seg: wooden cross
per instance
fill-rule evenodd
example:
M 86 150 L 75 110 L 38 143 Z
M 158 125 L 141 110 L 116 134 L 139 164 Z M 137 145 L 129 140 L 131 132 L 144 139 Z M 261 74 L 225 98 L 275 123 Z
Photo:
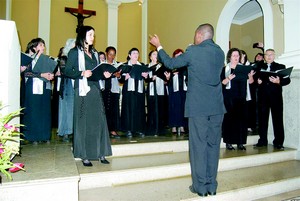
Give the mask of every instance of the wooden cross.
M 84 10 L 83 8 L 83 4 L 84 0 L 78 0 L 78 8 L 73 8 L 65 7 L 65 12 L 69 12 L 70 13 L 77 18 L 78 24 L 76 29 L 76 33 L 78 33 L 81 26 L 82 28 L 84 20 L 86 18 L 88 18 L 94 15 L 94 16 L 96 15 L 96 11 L 90 10 Z

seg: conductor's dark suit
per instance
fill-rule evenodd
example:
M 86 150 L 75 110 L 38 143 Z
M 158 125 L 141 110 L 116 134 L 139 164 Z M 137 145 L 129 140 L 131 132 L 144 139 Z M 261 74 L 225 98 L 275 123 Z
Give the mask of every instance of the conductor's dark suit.
M 290 77 L 284 78 L 280 78 L 280 84 L 275 84 L 271 82 L 267 79 L 263 79 L 263 76 L 259 72 L 258 76 L 262 81 L 262 83 L 258 85 L 258 98 L 259 130 L 259 134 L 260 138 L 258 142 L 258 145 L 264 146 L 268 144 L 267 134 L 268 128 L 270 110 L 271 110 L 273 126 L 274 134 L 273 146 L 282 146 L 284 141 L 284 136 L 283 113 L 283 103 L 282 90 L 282 86 L 288 85 L 290 82 Z M 276 71 L 281 69 L 285 69 L 285 65 L 280 64 L 275 62 L 271 62 L 270 71 Z M 259 63 L 259 68 L 265 71 L 268 67 L 266 63 Z
M 167 67 L 172 69 L 181 66 L 187 66 L 188 72 L 188 87 L 185 105 L 185 116 L 189 118 L 189 132 L 190 130 L 189 141 L 190 159 L 193 185 L 192 186 L 194 190 L 198 193 L 216 192 L 217 186 L 216 178 L 217 174 L 221 136 L 221 127 L 225 110 L 222 93 L 222 88 L 220 80 L 220 75 L 222 68 L 224 65 L 224 53 L 219 46 L 209 39 L 197 45 L 192 45 L 188 47 L 185 53 L 175 58 L 170 58 L 163 49 L 158 51 L 159 60 Z

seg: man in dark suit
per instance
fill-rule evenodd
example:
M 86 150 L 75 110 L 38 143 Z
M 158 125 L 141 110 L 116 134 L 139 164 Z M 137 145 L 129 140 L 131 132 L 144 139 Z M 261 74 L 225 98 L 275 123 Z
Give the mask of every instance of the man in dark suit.
M 202 24 L 196 29 L 194 39 L 194 44 L 188 47 L 186 52 L 175 58 L 170 58 L 162 48 L 159 39 L 157 35 L 151 36 L 150 43 L 156 47 L 158 51 L 159 59 L 165 66 L 171 69 L 181 66 L 187 66 L 188 72 L 188 89 L 186 97 L 185 110 L 185 116 L 189 118 L 189 146 L 192 180 L 193 184 L 190 186 L 190 190 L 200 196 L 216 195 L 217 183 L 216 178 L 217 174 L 221 136 L 221 127 L 225 110 L 223 102 L 222 89 L 220 79 L 220 75 L 225 59 L 224 53 L 218 45 L 212 40 L 214 35 L 214 28 L 209 24 Z
M 258 75 L 258 101 L 259 133 L 260 138 L 254 146 L 259 147 L 267 146 L 268 142 L 267 134 L 268 130 L 269 116 L 271 110 L 273 126 L 274 133 L 274 137 L 273 144 L 275 149 L 283 150 L 284 136 L 283 113 L 283 107 L 282 86 L 288 85 L 290 82 L 290 77 L 283 77 L 275 76 L 267 77 L 263 76 L 263 71 L 274 71 L 285 69 L 285 65 L 274 62 L 275 56 L 275 52 L 272 48 L 265 51 L 265 62 L 266 63 L 262 62 L 257 65 L 261 72 Z

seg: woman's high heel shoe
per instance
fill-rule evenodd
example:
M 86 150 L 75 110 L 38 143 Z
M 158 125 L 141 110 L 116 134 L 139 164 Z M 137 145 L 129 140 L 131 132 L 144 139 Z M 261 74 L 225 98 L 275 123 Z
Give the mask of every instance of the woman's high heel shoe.
M 100 160 L 101 163 L 105 164 L 109 164 L 110 162 L 108 160 L 107 161 L 105 157 L 101 157 Z
M 83 165 L 87 167 L 90 167 L 94 165 L 87 159 L 83 160 L 82 161 Z

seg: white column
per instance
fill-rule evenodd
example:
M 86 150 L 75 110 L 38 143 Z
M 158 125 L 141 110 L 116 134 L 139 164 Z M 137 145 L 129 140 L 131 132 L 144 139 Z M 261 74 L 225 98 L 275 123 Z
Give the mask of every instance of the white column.
M 299 39 L 300 33 L 300 1 L 294 0 L 284 0 L 284 54 L 279 57 L 280 61 L 285 64 L 288 65 L 293 65 L 295 69 L 296 68 L 300 69 L 300 37 Z
M 107 46 L 113 46 L 117 49 L 118 49 L 117 47 L 118 29 L 118 8 L 121 3 L 120 1 L 112 0 L 106 0 L 106 2 L 108 6 L 108 42 Z
M 142 5 L 142 38 L 141 36 L 142 43 L 141 41 L 142 47 L 142 61 L 145 63 L 149 62 L 148 61 L 148 29 L 148 0 L 144 0 Z
M 12 2 L 11 4 L 12 0 L 6 0 L 6 20 L 11 20 L 11 8 Z
M 121 3 L 130 3 L 135 2 L 140 0 L 105 0 L 108 6 L 108 46 L 113 46 L 117 49 L 118 49 L 117 44 L 118 46 L 117 40 L 118 42 L 118 8 Z M 147 34 L 148 32 L 147 28 L 148 26 L 148 15 L 147 17 L 148 4 L 147 0 L 143 0 L 142 3 L 142 39 L 141 43 L 142 45 L 142 49 L 141 49 L 143 54 L 142 56 L 142 60 L 143 62 L 147 62 L 148 56 L 147 52 L 148 38 Z
M 39 15 L 38 32 L 38 36 L 44 40 L 45 41 L 46 49 L 46 54 L 49 54 L 50 46 L 50 26 L 51 8 L 51 0 L 39 0 Z
M 297 159 L 300 159 L 300 106 L 300 93 L 299 89 L 300 81 L 300 23 L 300 1 L 296 0 L 284 0 L 284 53 L 279 57 L 277 61 L 286 65 L 285 67 L 294 66 L 294 68 L 291 77 L 291 83 L 287 86 L 283 87 L 284 105 L 284 115 L 285 137 L 285 146 L 294 148 L 298 149 L 298 154 Z

